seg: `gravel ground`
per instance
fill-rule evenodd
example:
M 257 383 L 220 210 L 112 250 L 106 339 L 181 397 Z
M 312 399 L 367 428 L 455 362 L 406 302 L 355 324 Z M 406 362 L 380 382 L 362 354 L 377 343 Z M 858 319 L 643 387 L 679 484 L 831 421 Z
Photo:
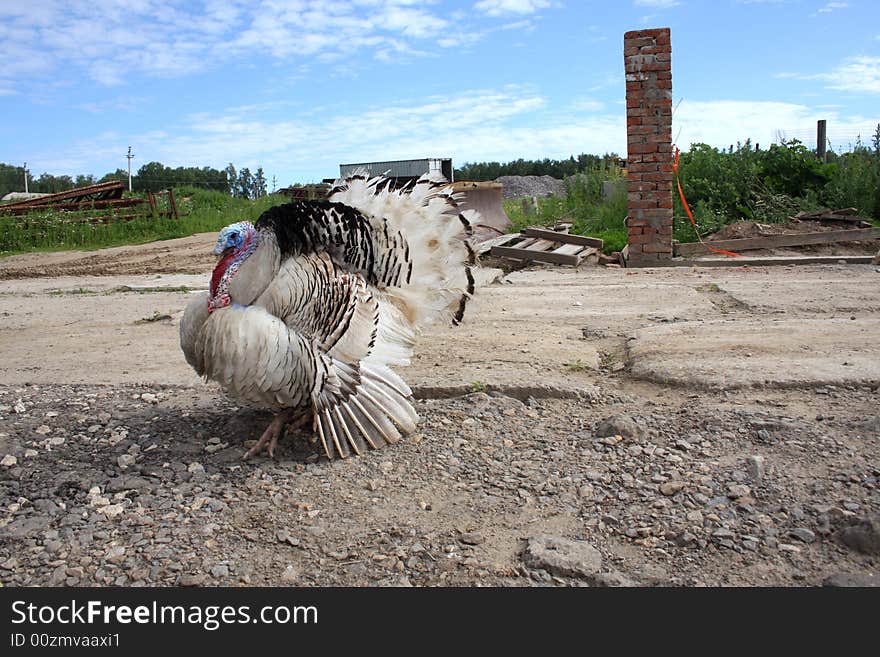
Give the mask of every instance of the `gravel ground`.
M 420 432 L 389 448 L 347 461 L 327 462 L 303 433 L 286 438 L 276 459 L 239 460 L 269 417 L 263 413 L 237 408 L 212 389 L 82 385 L 0 386 L 0 581 L 4 585 L 183 585 L 462 585 L 466 586 L 621 585 L 874 585 L 880 550 L 880 461 L 880 390 L 858 386 L 787 390 L 689 391 L 608 376 L 577 399 L 524 399 L 475 392 L 462 397 L 419 401 Z
M 542 176 L 502 176 L 494 180 L 503 184 L 502 194 L 503 198 L 515 198 L 536 196 L 541 197 L 564 194 L 564 184 L 562 180 L 556 179 L 548 175 Z

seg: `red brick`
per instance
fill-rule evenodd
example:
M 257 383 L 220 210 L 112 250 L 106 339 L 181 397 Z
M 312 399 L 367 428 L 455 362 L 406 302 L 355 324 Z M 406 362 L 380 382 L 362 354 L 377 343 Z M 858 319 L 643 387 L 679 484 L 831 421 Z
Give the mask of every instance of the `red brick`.
M 628 234 L 628 242 L 630 245 L 637 244 L 648 245 L 652 243 L 655 239 L 653 235 L 638 234 L 634 234 L 630 231 Z
M 645 244 L 642 248 L 643 252 L 648 253 L 659 253 L 657 254 L 667 253 L 671 254 L 673 250 L 671 241 L 670 239 L 668 244 Z
M 630 144 L 628 147 L 628 153 L 631 155 L 642 155 L 649 156 L 657 153 L 657 148 L 656 144 L 650 143 L 644 143 L 642 144 Z M 650 161 L 648 157 L 644 157 L 643 160 Z

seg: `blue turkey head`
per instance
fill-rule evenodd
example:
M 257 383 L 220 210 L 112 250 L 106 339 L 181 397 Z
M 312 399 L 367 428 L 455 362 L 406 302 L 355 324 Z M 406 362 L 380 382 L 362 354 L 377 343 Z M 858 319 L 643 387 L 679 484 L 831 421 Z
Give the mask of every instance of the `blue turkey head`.
M 220 255 L 230 250 L 235 251 L 239 249 L 246 240 L 254 231 L 254 226 L 249 222 L 245 221 L 231 224 L 223 228 L 220 233 L 214 251 L 214 255 Z

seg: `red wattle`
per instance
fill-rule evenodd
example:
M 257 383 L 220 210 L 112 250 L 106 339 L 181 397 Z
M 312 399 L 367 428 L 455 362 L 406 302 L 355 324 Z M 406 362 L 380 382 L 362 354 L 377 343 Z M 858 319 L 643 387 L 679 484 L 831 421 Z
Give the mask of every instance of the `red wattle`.
M 231 262 L 234 258 L 234 252 L 231 251 L 219 260 L 213 271 L 210 284 L 210 294 L 212 298 L 215 295 L 217 288 L 222 277 Z

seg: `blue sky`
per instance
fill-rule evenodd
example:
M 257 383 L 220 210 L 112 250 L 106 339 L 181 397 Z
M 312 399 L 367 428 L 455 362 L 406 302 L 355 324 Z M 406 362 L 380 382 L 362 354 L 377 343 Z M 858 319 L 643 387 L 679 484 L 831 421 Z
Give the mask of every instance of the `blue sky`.
M 880 117 L 880 4 L 875 0 L 828 1 L 820 0 L 346 0 L 294 0 L 177 2 L 173 0 L 0 0 L 0 162 L 27 166 L 33 174 L 104 174 L 126 166 L 126 148 L 133 147 L 133 170 L 152 160 L 170 166 L 261 167 L 279 186 L 336 176 L 340 162 L 451 156 L 455 163 L 626 151 L 623 33 L 634 28 L 671 27 L 675 139 L 684 150 L 697 140 L 721 147 L 749 138 L 766 146 L 782 137 L 797 137 L 814 146 L 816 119 L 827 119 L 832 149 L 847 148 L 859 133 L 867 143 Z

